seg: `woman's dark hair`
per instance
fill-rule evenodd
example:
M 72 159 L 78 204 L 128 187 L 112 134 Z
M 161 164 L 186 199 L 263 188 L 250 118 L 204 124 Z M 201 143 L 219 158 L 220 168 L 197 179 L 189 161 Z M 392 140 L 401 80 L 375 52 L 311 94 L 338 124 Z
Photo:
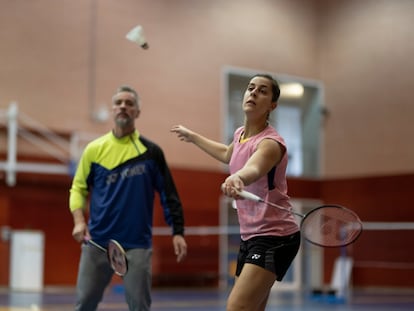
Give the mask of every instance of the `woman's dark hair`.
M 252 77 L 252 78 L 256 77 L 260 77 L 265 78 L 272 82 L 272 102 L 277 102 L 280 96 L 280 90 L 278 82 L 270 75 L 268 74 L 257 74 Z

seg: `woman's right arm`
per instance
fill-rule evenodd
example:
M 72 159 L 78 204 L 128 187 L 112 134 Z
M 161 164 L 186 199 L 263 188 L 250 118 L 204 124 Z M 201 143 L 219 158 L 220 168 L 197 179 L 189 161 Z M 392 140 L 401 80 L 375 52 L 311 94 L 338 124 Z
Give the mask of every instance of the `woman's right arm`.
M 193 131 L 192 131 L 181 125 L 174 125 L 170 131 L 177 134 L 177 136 L 181 141 L 190 142 L 198 146 L 202 150 L 214 158 L 226 164 L 229 163 L 233 148 L 233 144 L 227 145 L 211 140 Z

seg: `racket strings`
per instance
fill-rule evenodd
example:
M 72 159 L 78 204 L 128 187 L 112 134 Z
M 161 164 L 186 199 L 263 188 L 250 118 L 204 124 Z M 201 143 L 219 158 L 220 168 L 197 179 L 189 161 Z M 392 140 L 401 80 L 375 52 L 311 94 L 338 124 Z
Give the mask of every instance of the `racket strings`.
M 123 276 L 127 271 L 127 262 L 125 252 L 120 245 L 119 245 L 112 240 L 111 241 L 108 246 L 108 258 L 110 262 L 112 268 L 115 272 L 117 274 L 121 276 Z
M 357 215 L 349 210 L 336 206 L 326 206 L 313 210 L 303 219 L 301 227 L 304 237 L 311 242 L 318 245 L 330 247 L 344 246 L 349 244 L 356 240 L 362 231 L 362 225 Z

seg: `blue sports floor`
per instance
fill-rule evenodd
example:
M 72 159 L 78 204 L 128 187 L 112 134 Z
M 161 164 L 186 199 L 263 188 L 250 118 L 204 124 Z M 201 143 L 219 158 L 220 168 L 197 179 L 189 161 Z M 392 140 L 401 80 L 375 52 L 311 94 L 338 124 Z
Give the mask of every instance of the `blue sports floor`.
M 299 292 L 272 292 L 267 309 L 269 311 L 292 311 L 296 310 L 313 311 L 347 311 L 351 310 L 356 311 L 370 310 L 385 311 L 414 310 L 414 290 L 400 289 L 354 289 L 351 296 L 345 301 L 326 296 L 318 297 Z M 217 289 L 153 289 L 153 311 L 187 311 L 191 310 L 206 311 L 214 311 L 225 310 L 225 304 L 227 292 L 222 292 Z M 0 311 L 62 311 L 73 310 L 74 292 L 73 288 L 46 288 L 42 293 L 12 292 L 3 287 L 0 291 Z M 105 311 L 116 311 L 127 310 L 122 293 L 117 293 L 112 290 L 108 290 L 98 310 Z

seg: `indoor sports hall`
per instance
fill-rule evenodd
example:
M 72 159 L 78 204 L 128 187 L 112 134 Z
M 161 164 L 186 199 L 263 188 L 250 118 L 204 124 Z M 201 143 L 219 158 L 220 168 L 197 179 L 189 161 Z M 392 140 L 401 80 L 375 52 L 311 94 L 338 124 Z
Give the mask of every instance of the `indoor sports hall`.
M 229 169 L 188 143 L 180 141 L 170 130 L 173 125 L 181 124 L 217 141 L 230 144 L 235 130 L 245 122 L 241 104 L 246 85 L 255 73 L 271 74 L 280 84 L 281 96 L 268 121 L 285 139 L 288 151 L 287 185 L 294 211 L 304 215 L 323 204 L 336 204 L 352 210 L 361 219 L 363 231 L 354 242 L 342 247 L 326 247 L 315 245 L 303 239 L 298 253 L 283 280 L 272 287 L 266 311 L 319 310 L 374 310 L 383 311 L 414 310 L 414 210 L 411 197 L 414 180 L 414 107 L 413 103 L 414 75 L 414 1 L 408 0 L 135 0 L 0 0 L 0 311 L 30 311 L 73 310 L 81 245 L 72 238 L 73 220 L 69 208 L 69 191 L 78 162 L 86 144 L 113 129 L 112 96 L 119 85 L 127 84 L 137 89 L 141 105 L 141 114 L 135 122 L 136 129 L 162 147 L 183 206 L 188 254 L 183 262 L 177 263 L 171 243 L 171 229 L 165 224 L 159 197 L 155 199 L 153 224 L 152 267 L 152 311 L 226 310 L 226 300 L 232 287 L 240 238 L 237 214 L 232 200 L 222 194 L 220 187 L 228 175 Z M 125 290 L 121 276 L 114 275 L 97 310 L 128 310 L 124 297 Z

